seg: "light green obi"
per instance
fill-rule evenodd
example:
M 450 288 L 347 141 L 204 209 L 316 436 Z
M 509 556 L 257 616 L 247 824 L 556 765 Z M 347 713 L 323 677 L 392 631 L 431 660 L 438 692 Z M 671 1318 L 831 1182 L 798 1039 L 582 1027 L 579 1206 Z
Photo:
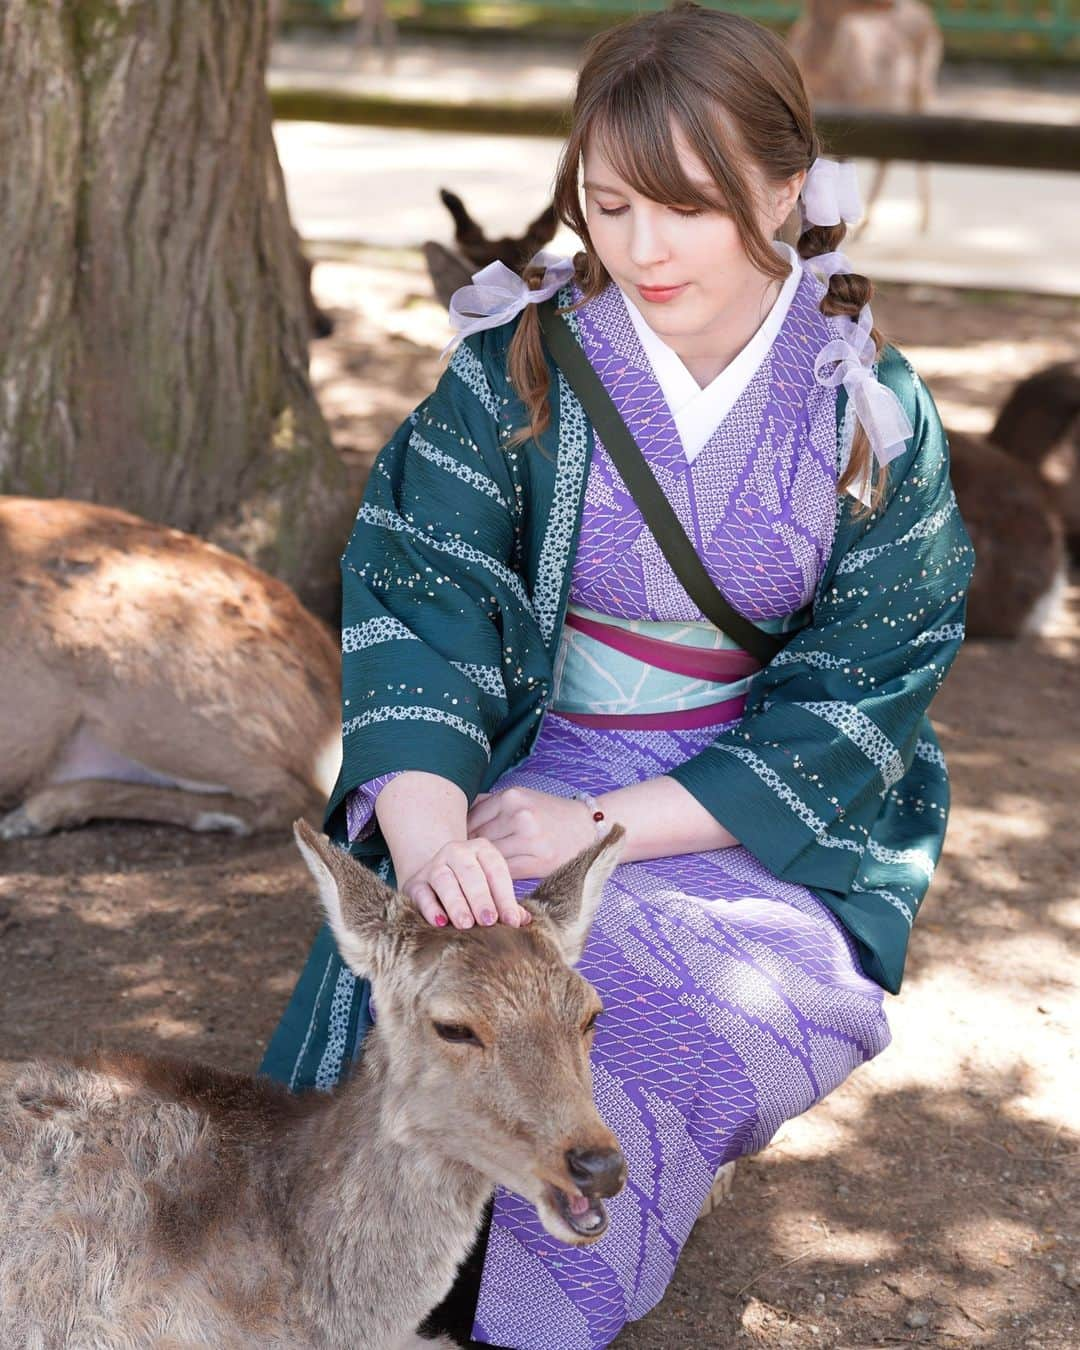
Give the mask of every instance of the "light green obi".
M 719 721 L 740 715 L 752 677 L 760 667 L 758 662 L 709 621 L 675 622 L 616 618 L 570 604 L 555 660 L 552 711 L 574 719 L 649 718 L 641 725 L 676 726 L 668 720 L 673 714 L 713 711 Z M 759 624 L 765 631 L 778 634 L 803 626 L 809 610 Z M 683 725 L 700 725 L 711 719 L 698 716 L 678 721 Z

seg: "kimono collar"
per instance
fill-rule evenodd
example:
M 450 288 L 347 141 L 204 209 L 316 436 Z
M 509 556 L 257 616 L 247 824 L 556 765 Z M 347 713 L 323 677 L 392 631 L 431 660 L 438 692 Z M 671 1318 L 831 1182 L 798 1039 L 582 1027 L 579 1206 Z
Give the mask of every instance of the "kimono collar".
M 777 240 L 773 248 L 789 265 L 790 271 L 773 306 L 757 331 L 728 365 L 705 388 L 701 387 L 672 348 L 650 327 L 630 297 L 620 289 L 629 316 L 674 418 L 687 460 L 692 463 L 762 364 L 787 316 L 802 276 L 800 261 L 794 249 Z

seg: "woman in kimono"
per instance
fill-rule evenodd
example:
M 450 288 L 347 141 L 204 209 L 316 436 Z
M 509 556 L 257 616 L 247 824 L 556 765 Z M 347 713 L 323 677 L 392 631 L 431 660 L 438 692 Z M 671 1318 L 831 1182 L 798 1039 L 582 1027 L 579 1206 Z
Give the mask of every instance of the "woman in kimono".
M 592 1054 L 597 1104 L 630 1161 L 628 1187 L 610 1206 L 610 1230 L 587 1249 L 556 1244 L 521 1198 L 500 1191 L 476 1252 L 430 1328 L 517 1350 L 590 1350 L 657 1304 L 721 1164 L 763 1147 L 783 1121 L 805 1110 L 889 1042 L 882 992 L 898 990 L 909 932 L 941 851 L 949 797 L 944 761 L 925 712 L 959 647 L 972 555 L 950 488 L 946 442 L 931 397 L 898 351 L 880 345 L 867 304 L 871 287 L 836 250 L 853 215 L 848 168 L 822 159 L 801 77 L 781 42 L 761 27 L 730 14 L 687 5 L 603 33 L 586 54 L 555 194 L 559 215 L 585 243 L 574 265 L 543 257 L 491 307 L 484 288 L 460 296 L 453 312 L 478 310 L 441 381 L 378 456 L 343 561 L 343 768 L 326 817 L 330 834 L 398 885 L 434 925 L 525 921 L 516 899 L 617 821 L 627 834 L 580 965 L 606 1005 Z M 764 666 L 706 620 L 674 575 L 574 392 L 543 346 L 536 302 L 552 294 L 718 587 L 742 615 L 786 642 Z M 345 969 L 323 929 L 263 1066 L 292 1087 L 331 1087 L 355 1054 L 368 1023 L 367 988 Z M 793 209 L 803 214 L 796 250 L 775 239 Z

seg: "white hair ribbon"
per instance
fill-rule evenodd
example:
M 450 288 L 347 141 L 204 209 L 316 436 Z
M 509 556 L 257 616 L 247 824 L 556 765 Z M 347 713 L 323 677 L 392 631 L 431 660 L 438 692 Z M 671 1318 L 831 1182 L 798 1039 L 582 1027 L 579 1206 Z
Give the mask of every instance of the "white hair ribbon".
M 858 420 L 865 430 L 876 458 L 884 466 L 904 451 L 906 441 L 913 435 L 913 427 L 895 393 L 879 383 L 873 370 L 877 354 L 872 334 L 873 320 L 870 305 L 864 305 L 856 321 L 846 318 L 833 320 L 844 325 L 847 337 L 833 339 L 822 348 L 815 359 L 814 370 L 816 381 L 824 387 L 833 388 L 843 384 Z
M 466 337 L 474 333 L 504 324 L 530 304 L 538 304 L 556 294 L 574 275 L 573 260 L 540 250 L 530 261 L 529 268 L 544 268 L 539 289 L 531 290 L 525 280 L 499 261 L 493 262 L 472 276 L 473 284 L 459 289 L 452 295 L 449 307 L 450 322 L 456 332 L 442 352 L 443 357 Z
M 853 224 L 862 216 L 862 208 L 855 165 L 850 161 L 839 161 L 818 157 L 809 168 L 800 196 L 803 221 L 809 224 L 823 226 L 836 226 L 843 220 L 845 224 Z
M 820 275 L 820 279 L 827 285 L 833 275 L 850 273 L 854 270 L 848 258 L 843 252 L 836 251 L 811 256 L 803 261 L 803 266 Z

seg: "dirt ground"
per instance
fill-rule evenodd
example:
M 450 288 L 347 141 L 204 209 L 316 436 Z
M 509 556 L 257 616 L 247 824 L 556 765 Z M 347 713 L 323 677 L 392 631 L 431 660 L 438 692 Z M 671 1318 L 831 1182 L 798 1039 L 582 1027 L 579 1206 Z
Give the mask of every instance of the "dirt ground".
M 1072 585 L 1068 606 L 1049 637 L 1016 645 L 967 644 L 933 709 L 953 775 L 954 807 L 946 854 L 915 932 L 905 990 L 889 1003 L 894 1045 L 812 1112 L 786 1126 L 764 1154 L 739 1165 L 732 1198 L 697 1226 L 663 1304 L 617 1341 L 626 1350 L 765 1345 L 778 1347 L 963 1346 L 1035 1350 L 1080 1346 L 1080 1273 L 1076 938 L 1080 923 L 1080 837 L 1076 824 L 1080 767 L 1080 586 Z M 272 836 L 243 841 L 152 826 L 102 825 L 50 839 L 0 844 L 0 1022 L 4 1058 L 78 1050 L 101 1042 L 183 1052 L 227 1067 L 254 1068 L 300 967 L 316 924 L 313 895 L 290 841 Z M 362 252 L 320 263 L 316 291 L 339 322 L 334 338 L 313 348 L 313 368 L 325 409 L 357 486 L 371 454 L 435 379 L 444 326 L 415 256 Z M 886 289 L 874 307 L 879 323 L 914 359 L 952 427 L 984 430 L 1012 382 L 1047 361 L 1080 351 L 1080 303 L 908 288 Z

